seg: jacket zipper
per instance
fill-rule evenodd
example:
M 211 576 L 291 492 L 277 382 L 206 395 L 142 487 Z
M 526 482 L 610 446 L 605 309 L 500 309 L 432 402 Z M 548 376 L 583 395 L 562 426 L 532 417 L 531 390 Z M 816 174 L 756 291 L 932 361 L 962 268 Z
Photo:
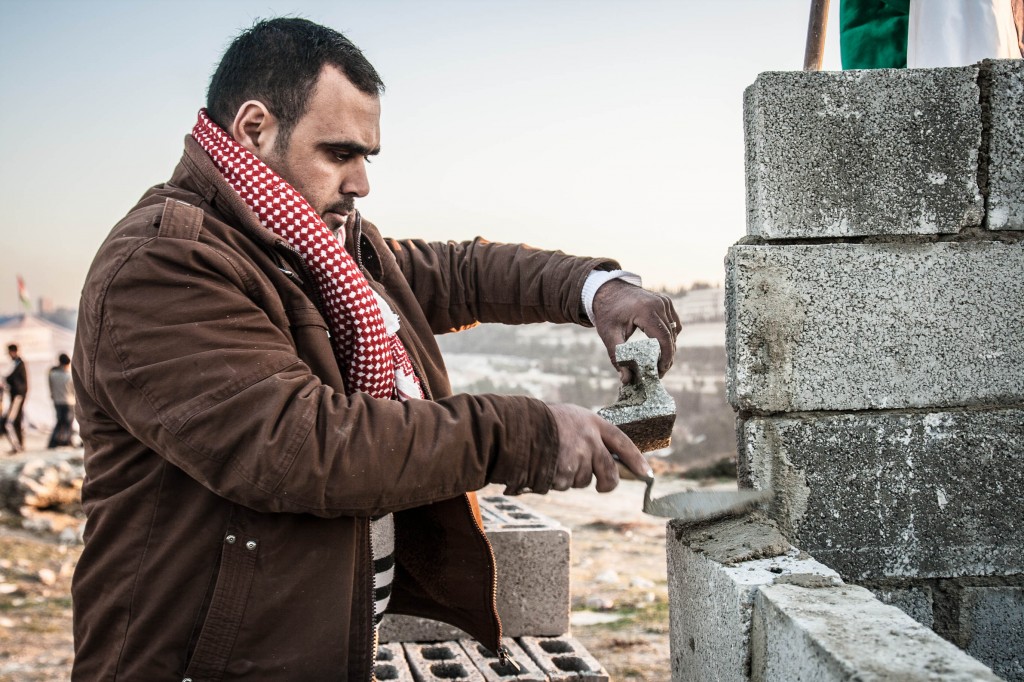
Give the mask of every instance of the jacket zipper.
M 378 644 L 378 630 L 375 622 L 376 610 L 376 574 L 373 567 L 372 554 L 372 541 L 370 525 L 367 522 L 367 545 L 370 549 L 370 563 L 369 618 L 371 637 L 369 675 L 368 681 L 372 682 L 375 678 Z M 285 240 L 277 240 L 276 245 L 294 254 L 305 279 L 303 282 L 297 282 L 306 293 L 310 295 L 317 309 L 324 315 L 324 307 L 310 270 L 300 252 Z M 293 278 L 295 274 L 280 268 L 287 277 Z M 361 268 L 361 263 L 357 252 L 356 265 Z M 305 286 L 304 282 L 310 282 L 314 285 L 310 287 Z M 331 332 L 328 328 L 328 338 Z
M 492 582 L 491 587 L 491 612 L 497 627 L 497 647 L 495 652 L 498 657 L 500 665 L 511 667 L 517 676 L 521 669 L 512 656 L 510 650 L 502 644 L 502 626 L 497 607 L 497 578 L 496 559 L 491 545 L 479 521 L 469 500 L 468 496 L 464 495 L 464 499 L 475 528 L 487 548 L 490 562 Z

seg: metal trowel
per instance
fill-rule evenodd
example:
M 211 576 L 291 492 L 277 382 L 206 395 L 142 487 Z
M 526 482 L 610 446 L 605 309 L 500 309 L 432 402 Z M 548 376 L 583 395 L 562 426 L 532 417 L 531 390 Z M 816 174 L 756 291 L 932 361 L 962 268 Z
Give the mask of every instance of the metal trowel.
M 644 452 L 666 447 L 670 444 L 676 413 L 675 402 L 664 388 L 658 375 L 657 366 L 660 355 L 660 345 L 655 339 L 643 339 L 616 345 L 616 364 L 631 369 L 631 382 L 620 387 L 618 400 L 613 404 L 598 411 L 599 416 L 616 425 Z M 704 520 L 743 512 L 770 498 L 772 491 L 746 489 L 734 491 L 690 491 L 675 493 L 659 498 L 652 498 L 654 476 L 647 479 L 642 511 L 653 516 L 690 520 Z

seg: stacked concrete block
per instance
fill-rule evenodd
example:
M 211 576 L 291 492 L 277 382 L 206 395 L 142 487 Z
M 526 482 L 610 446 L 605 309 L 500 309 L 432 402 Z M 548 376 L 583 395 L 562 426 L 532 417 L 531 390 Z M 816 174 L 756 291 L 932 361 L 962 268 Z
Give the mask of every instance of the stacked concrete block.
M 776 491 L 772 512 L 787 538 L 852 581 L 1024 574 L 1024 527 L 1013 505 L 1024 505 L 1024 409 L 930 412 L 883 411 L 785 417 L 753 417 L 742 422 L 740 444 L 744 479 L 756 488 L 771 487 Z
M 836 572 L 788 544 L 770 521 L 752 517 L 697 524 L 674 521 L 667 527 L 673 682 L 716 680 L 720 682 L 788 682 L 792 680 L 999 680 L 987 667 L 899 610 L 876 599 L 867 589 L 843 583 Z
M 408 662 L 417 680 L 421 682 L 439 682 L 443 680 L 458 679 L 470 682 L 486 682 L 483 673 L 479 670 L 458 641 L 447 641 L 449 642 L 407 643 L 402 645 Z
M 973 241 L 952 243 L 814 244 L 733 246 L 727 259 L 726 288 L 729 399 L 737 409 L 765 413 L 1024 404 L 1024 375 L 1019 360 L 1024 354 L 1024 298 L 1019 294 L 1024 273 L 1024 243 Z
M 1009 679 L 1024 679 L 1024 587 L 1009 587 L 992 586 L 988 587 L 965 587 L 960 594 L 958 634 L 966 651 L 980 659 L 990 662 L 991 666 Z
M 400 644 L 383 644 L 378 646 L 374 677 L 377 682 L 415 682 L 413 675 L 406 658 L 404 650 Z
M 474 640 L 467 638 L 449 641 L 393 643 L 382 646 L 379 651 L 376 672 L 377 681 L 394 680 L 400 682 L 438 682 L 451 679 L 465 680 L 469 682 L 609 682 L 609 675 L 589 651 L 576 639 L 565 635 L 557 637 L 523 637 L 516 640 L 506 638 L 503 643 L 512 659 L 504 661 Z
M 977 66 L 956 69 L 863 71 L 836 73 L 762 73 L 744 95 L 748 234 L 766 239 L 902 234 L 956 233 L 965 227 L 982 225 L 983 203 L 977 180 L 978 158 L 982 135 Z
M 551 682 L 609 682 L 610 678 L 607 672 L 579 641 L 571 637 L 563 636 L 559 637 L 524 637 L 519 640 L 522 647 Z
M 1024 98 L 1024 73 L 1014 61 L 993 61 L 986 62 L 979 81 L 986 94 L 982 108 L 987 130 L 987 156 L 981 179 L 987 183 L 988 204 L 985 226 L 992 230 L 1024 230 L 1024 184 L 1021 180 L 1024 175 L 1024 122 L 1021 118 L 1020 111 Z
M 498 495 L 479 499 L 485 530 L 493 548 L 499 577 L 497 605 L 506 637 L 533 636 L 557 636 L 569 632 L 570 602 L 570 532 L 555 520 L 538 513 L 512 498 Z M 414 641 L 418 642 L 455 640 L 467 636 L 460 629 L 432 620 L 387 613 L 381 625 L 381 641 Z
M 731 249 L 726 263 L 728 395 L 738 414 L 740 484 L 775 491 L 770 513 L 788 539 L 853 582 L 860 582 L 1012 680 L 1024 680 L 1019 596 L 1024 587 L 1024 477 L 1024 295 L 1024 61 L 992 61 L 965 68 L 762 74 L 745 94 L 748 236 Z
M 896 608 L 882 603 L 866 589 L 853 585 L 825 589 L 777 583 L 759 589 L 756 599 L 753 631 L 752 680 L 813 680 L 824 682 L 855 680 L 933 680 L 937 682 L 970 682 L 1001 679 L 987 667 Z
M 504 644 L 514 664 L 501 661 L 497 655 L 473 640 L 462 640 L 461 646 L 482 674 L 486 682 L 548 682 L 548 678 L 515 640 L 506 640 Z

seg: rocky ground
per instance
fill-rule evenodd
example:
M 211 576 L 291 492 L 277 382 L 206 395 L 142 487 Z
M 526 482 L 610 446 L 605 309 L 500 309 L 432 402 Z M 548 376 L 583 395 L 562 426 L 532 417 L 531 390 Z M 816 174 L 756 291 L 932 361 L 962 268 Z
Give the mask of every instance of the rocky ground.
M 520 501 L 569 527 L 572 532 L 572 632 L 607 669 L 614 680 L 670 680 L 664 522 L 640 513 L 643 487 L 640 482 L 626 481 L 613 493 L 600 496 L 592 489 L 543 496 L 525 495 Z M 56 512 L 34 513 L 28 519 L 12 511 L 0 511 L 0 682 L 42 682 L 68 679 L 72 654 L 70 579 L 81 550 L 75 530 L 82 521 L 72 508 L 71 513 Z M 655 491 L 659 495 L 698 482 L 673 480 L 666 474 Z M 11 456 L 3 456 L 0 466 L 12 464 Z

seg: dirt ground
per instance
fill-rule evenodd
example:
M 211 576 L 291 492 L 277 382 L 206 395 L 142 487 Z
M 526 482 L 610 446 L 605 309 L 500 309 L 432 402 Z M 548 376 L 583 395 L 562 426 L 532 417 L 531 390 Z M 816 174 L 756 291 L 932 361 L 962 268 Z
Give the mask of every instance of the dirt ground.
M 615 681 L 658 681 L 671 679 L 670 664 L 664 521 L 641 514 L 643 484 L 626 480 L 615 492 L 599 496 L 592 488 L 542 496 L 526 495 L 519 501 L 567 526 L 572 532 L 572 632 L 605 667 Z M 70 582 L 81 546 L 60 544 L 55 536 L 23 529 L 20 517 L 0 511 L 0 682 L 48 682 L 68 679 L 72 657 Z M 699 484 L 694 482 L 671 481 L 666 478 L 655 490 L 656 495 Z M 502 492 L 497 488 L 486 491 L 493 494 Z

